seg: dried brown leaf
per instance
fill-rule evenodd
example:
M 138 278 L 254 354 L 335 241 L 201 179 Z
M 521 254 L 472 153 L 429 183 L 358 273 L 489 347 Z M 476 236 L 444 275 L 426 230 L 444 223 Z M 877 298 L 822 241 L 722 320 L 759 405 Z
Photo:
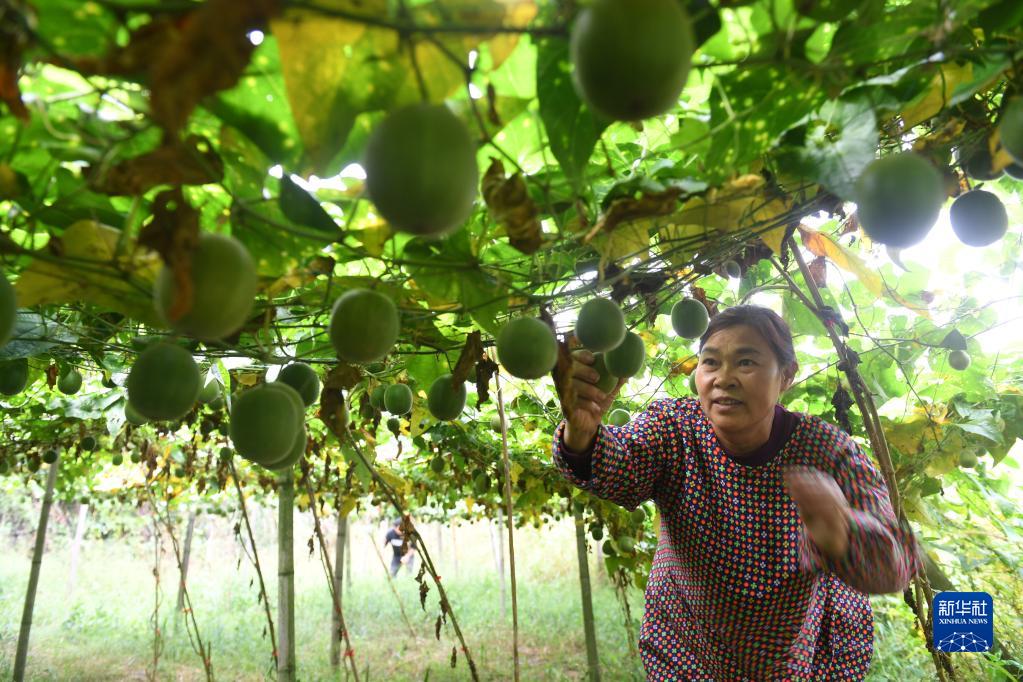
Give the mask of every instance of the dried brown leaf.
M 516 174 L 507 179 L 501 160 L 493 159 L 482 180 L 481 188 L 484 199 L 494 219 L 505 228 L 512 246 L 525 254 L 532 254 L 539 249 L 543 242 L 539 214 L 539 209 L 530 197 L 524 180 L 521 174 Z
M 199 213 L 188 204 L 179 188 L 158 193 L 153 202 L 152 219 L 140 232 L 139 245 L 155 250 L 171 270 L 175 281 L 175 298 L 168 312 L 169 321 L 177 320 L 191 309 L 193 298 L 191 278 L 191 259 L 199 237 Z
M 477 330 L 472 332 L 468 335 L 458 360 L 452 373 L 453 377 L 452 380 L 455 386 L 459 386 L 465 382 L 476 364 L 483 357 L 483 348 L 481 332 Z
M 643 218 L 670 215 L 678 209 L 678 200 L 682 193 L 682 189 L 672 188 L 662 192 L 652 193 L 644 193 L 639 197 L 624 196 L 613 200 L 608 207 L 597 220 L 584 239 L 583 243 L 588 243 L 601 232 L 610 232 L 623 223 Z

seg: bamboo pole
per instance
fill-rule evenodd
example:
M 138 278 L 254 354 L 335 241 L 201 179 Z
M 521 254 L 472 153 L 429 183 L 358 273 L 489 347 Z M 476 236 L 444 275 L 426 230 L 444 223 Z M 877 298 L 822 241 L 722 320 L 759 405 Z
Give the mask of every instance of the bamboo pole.
M 180 613 L 185 607 L 184 593 L 190 561 L 192 541 L 194 532 L 194 528 L 197 515 L 195 511 L 191 511 L 188 519 L 184 544 L 182 562 L 181 566 L 179 588 L 177 598 L 177 609 Z
M 503 494 L 507 512 L 509 549 L 509 561 L 512 607 L 513 629 L 513 647 L 514 681 L 518 682 L 520 677 L 520 666 L 518 646 L 519 639 L 514 537 L 514 518 L 509 455 L 508 449 L 507 426 L 508 422 L 504 408 L 503 397 L 499 373 L 495 373 L 494 378 L 496 387 L 498 414 L 501 424 L 502 455 L 504 486 Z
M 60 455 L 58 459 L 49 465 L 47 481 L 38 523 L 29 579 L 24 605 L 16 653 L 13 678 L 16 682 L 20 682 L 24 680 L 33 612 L 44 550 L 47 525 L 53 498 L 53 491 L 59 470 Z
M 343 603 L 343 587 L 345 552 L 348 533 L 348 514 L 342 515 L 339 512 L 337 524 L 334 573 L 333 579 L 335 592 L 339 602 Z M 332 621 L 330 663 L 333 668 L 339 668 L 341 661 L 341 613 L 336 609 L 332 609 Z
M 568 504 L 572 507 L 575 524 L 575 529 L 581 593 L 583 620 L 587 657 L 588 679 L 592 682 L 599 682 L 600 678 L 599 662 L 596 638 L 591 585 L 589 571 L 587 545 L 582 514 L 570 500 Z
M 278 474 L 278 497 L 279 501 L 278 520 L 278 621 L 280 649 L 278 657 L 277 672 L 279 682 L 294 682 L 296 676 L 294 626 L 294 567 L 293 540 L 294 479 L 292 470 L 289 469 Z

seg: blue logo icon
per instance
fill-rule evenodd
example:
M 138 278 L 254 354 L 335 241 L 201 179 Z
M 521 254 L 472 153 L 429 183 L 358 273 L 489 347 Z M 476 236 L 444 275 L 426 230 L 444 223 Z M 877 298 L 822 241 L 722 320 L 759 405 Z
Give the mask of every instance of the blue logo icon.
M 990 650 L 993 639 L 993 601 L 991 595 L 985 592 L 961 592 L 947 591 L 935 594 L 932 608 L 933 628 L 933 640 L 938 650 L 946 652 L 985 652 Z

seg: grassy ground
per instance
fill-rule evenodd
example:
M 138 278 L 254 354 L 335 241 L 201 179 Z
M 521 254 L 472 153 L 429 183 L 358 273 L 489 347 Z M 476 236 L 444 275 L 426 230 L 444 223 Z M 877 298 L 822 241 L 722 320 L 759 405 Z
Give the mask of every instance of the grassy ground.
M 27 680 L 143 680 L 153 663 L 154 543 L 140 538 L 87 542 L 83 550 L 75 589 L 69 593 L 69 553 L 65 539 L 56 536 L 44 560 L 32 632 Z M 442 628 L 440 642 L 433 635 L 438 611 L 435 590 L 427 596 L 425 613 L 419 606 L 418 586 L 410 574 L 401 572 L 395 584 L 416 636 L 410 634 L 369 539 L 371 533 L 382 544 L 383 527 L 363 523 L 353 525 L 352 583 L 345 593 L 345 609 L 357 662 L 368 680 L 461 680 L 469 677 L 460 653 L 457 668 L 448 666 L 455 637 L 450 625 Z M 568 524 L 542 531 L 523 529 L 516 533 L 520 650 L 523 680 L 584 680 L 585 656 L 573 531 Z M 212 663 L 217 680 L 256 680 L 270 677 L 270 643 L 264 636 L 265 621 L 251 565 L 241 556 L 226 519 L 208 516 L 198 522 L 188 583 L 201 635 L 212 644 Z M 483 680 L 512 679 L 510 591 L 504 615 L 488 527 L 478 524 L 457 527 L 457 571 L 450 529 L 429 528 L 422 533 L 439 559 L 437 564 Z M 310 520 L 296 515 L 296 605 L 297 655 L 300 680 L 342 679 L 329 666 L 330 599 L 317 553 L 309 556 Z M 871 679 L 931 680 L 930 660 L 912 632 L 906 609 L 896 598 L 874 598 L 878 637 Z M 189 644 L 183 623 L 174 617 L 178 573 L 169 546 L 160 563 L 162 651 L 158 662 L 160 680 L 202 680 L 202 663 Z M 641 664 L 630 657 L 621 611 L 612 589 L 591 560 L 599 652 L 604 680 L 642 679 Z M 0 556 L 0 678 L 10 678 L 30 561 L 28 537 Z M 261 557 L 272 603 L 276 607 L 276 570 L 271 511 L 257 516 L 257 537 L 263 537 Z M 636 622 L 642 615 L 642 594 L 636 589 L 628 595 Z

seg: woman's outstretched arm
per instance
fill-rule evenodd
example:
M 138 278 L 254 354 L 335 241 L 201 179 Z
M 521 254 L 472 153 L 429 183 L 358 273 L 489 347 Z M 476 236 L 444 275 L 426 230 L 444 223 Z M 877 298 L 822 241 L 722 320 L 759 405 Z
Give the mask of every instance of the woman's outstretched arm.
M 855 442 L 846 438 L 831 458 L 828 474 L 834 478 L 848 502 L 848 541 L 841 557 L 829 556 L 809 537 L 804 527 L 800 543 L 800 565 L 805 570 L 831 571 L 850 586 L 868 594 L 894 593 L 903 591 L 922 566 L 918 545 L 911 529 L 896 520 L 885 484 L 878 471 Z
M 574 485 L 631 510 L 652 497 L 665 472 L 676 459 L 677 451 L 681 444 L 677 425 L 679 421 L 674 412 L 677 401 L 673 399 L 662 399 L 654 402 L 625 426 L 618 427 L 604 425 L 599 428 L 596 439 L 588 453 L 573 453 L 564 444 L 562 437 L 565 427 L 564 420 L 555 430 L 552 447 L 554 462 L 559 469 Z

